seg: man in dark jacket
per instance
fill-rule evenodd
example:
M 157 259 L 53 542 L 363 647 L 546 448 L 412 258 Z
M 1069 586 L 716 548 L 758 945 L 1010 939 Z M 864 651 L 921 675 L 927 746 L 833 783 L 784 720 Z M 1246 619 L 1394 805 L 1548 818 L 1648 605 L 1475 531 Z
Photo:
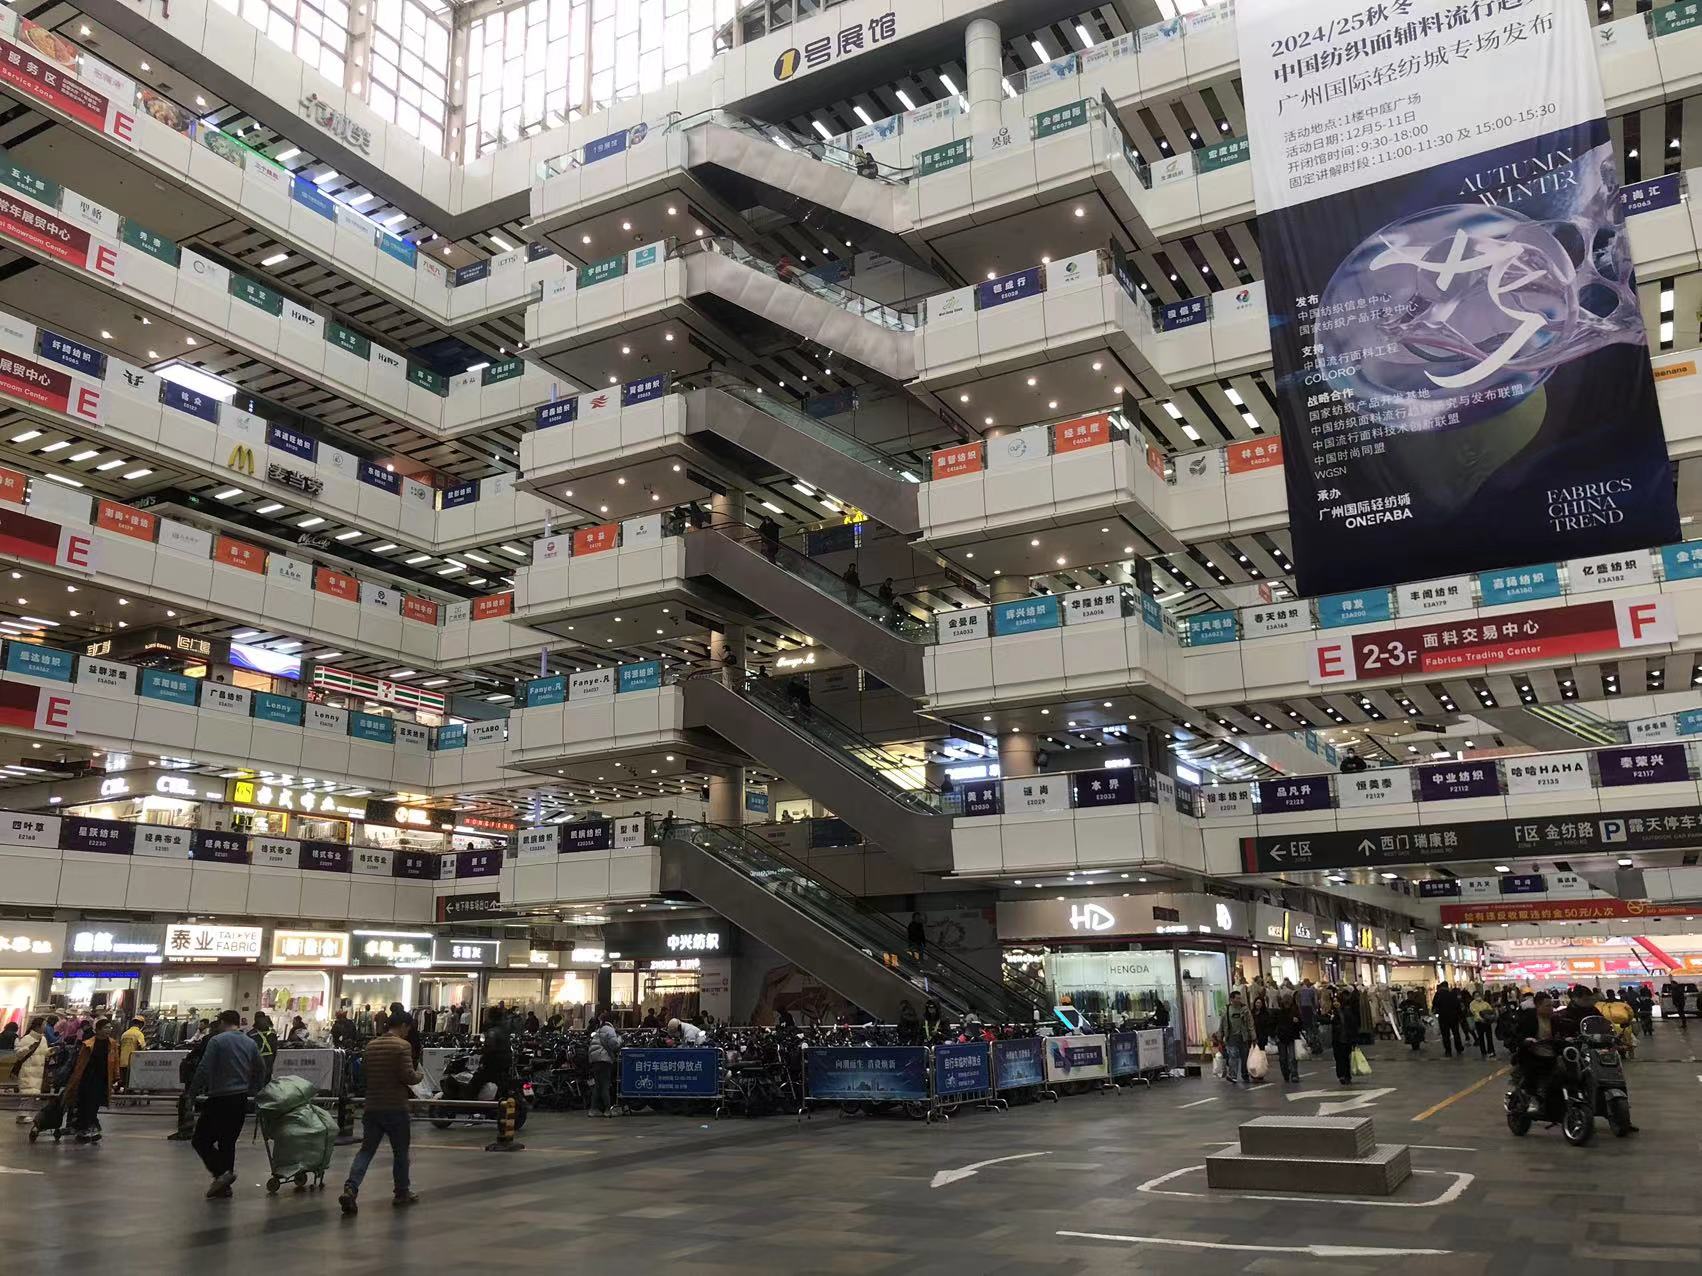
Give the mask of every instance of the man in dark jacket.
M 234 1010 L 226 1010 L 218 1017 L 218 1029 L 209 1041 L 189 1088 L 195 1093 L 205 1092 L 207 1097 L 194 1133 L 193 1145 L 213 1179 L 206 1195 L 210 1198 L 229 1197 L 235 1177 L 235 1155 L 250 1098 L 265 1084 L 265 1064 L 254 1041 L 241 1030 L 241 1016 Z
M 1352 1085 L 1351 1056 L 1360 1031 L 1360 1018 L 1356 991 L 1350 986 L 1338 990 L 1332 1035 L 1332 1045 L 1338 1082 L 1343 1085 Z
M 482 1037 L 480 1063 L 470 1083 L 470 1097 L 478 1099 L 486 1082 L 494 1083 L 498 1099 L 507 1096 L 514 1068 L 514 1064 L 509 1032 L 504 1020 L 499 1018 L 492 1021 Z
M 413 1019 L 405 1013 L 391 1013 L 386 1034 L 370 1041 L 363 1052 L 362 1069 L 366 1087 L 363 1111 L 363 1139 L 338 1202 L 344 1214 L 356 1214 L 359 1187 L 382 1141 L 390 1141 L 393 1163 L 394 1204 L 399 1207 L 414 1204 L 420 1198 L 411 1190 L 409 1177 L 410 1121 L 408 1105 L 412 1097 L 411 1087 L 423 1080 L 423 1073 L 416 1069 L 407 1037 Z
M 1439 985 L 1432 1001 L 1432 1010 L 1437 1016 L 1445 1057 L 1463 1057 L 1464 1047 L 1461 1025 L 1464 1018 L 1464 1013 L 1459 994 L 1444 980 Z

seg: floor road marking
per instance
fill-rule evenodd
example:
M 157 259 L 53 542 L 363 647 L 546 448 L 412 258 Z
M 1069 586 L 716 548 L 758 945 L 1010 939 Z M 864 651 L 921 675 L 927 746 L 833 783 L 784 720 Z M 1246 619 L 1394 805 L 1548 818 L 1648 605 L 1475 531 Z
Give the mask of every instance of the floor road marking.
M 1212 1096 L 1184 1104 L 1179 1106 L 1179 1110 L 1183 1110 L 1200 1106 L 1218 1101 L 1221 1096 Z
M 1209 1250 L 1303 1255 L 1322 1258 L 1357 1258 L 1423 1256 L 1447 1256 L 1453 1251 L 1439 1249 L 1370 1247 L 1326 1245 L 1284 1246 L 1240 1244 L 1145 1236 L 1059 1231 L 1055 1234 L 1064 1237 L 1112 1241 L 1138 1245 L 1160 1245 Z
M 1510 1072 L 1510 1068 L 1504 1065 L 1496 1071 L 1448 1097 L 1413 1117 L 1412 1122 L 1421 1122 L 1481 1089 Z
M 44 1172 L 35 1170 L 22 1169 L 0 1166 L 0 1175 L 11 1174 L 41 1176 Z
M 999 1163 L 1050 1155 L 1049 1150 L 1004 1156 L 970 1164 L 962 1168 L 938 1171 L 933 1177 L 930 1187 L 937 1188 L 974 1176 L 979 1170 Z
M 1246 1193 L 1219 1189 L 1208 1192 L 1197 1192 L 1165 1188 L 1164 1185 L 1187 1174 L 1204 1171 L 1204 1164 L 1180 1168 L 1141 1184 L 1135 1189 L 1141 1193 L 1203 1199 L 1274 1201 L 1301 1204 L 1315 1203 L 1396 1208 L 1427 1208 L 1448 1204 L 1459 1198 L 1475 1179 L 1473 1174 L 1460 1171 L 1415 1169 L 1413 1175 L 1447 1175 L 1454 1180 L 1437 1199 L 1422 1201 L 1398 1201 L 1370 1198 L 1329 1198 L 1297 1193 L 1278 1195 Z

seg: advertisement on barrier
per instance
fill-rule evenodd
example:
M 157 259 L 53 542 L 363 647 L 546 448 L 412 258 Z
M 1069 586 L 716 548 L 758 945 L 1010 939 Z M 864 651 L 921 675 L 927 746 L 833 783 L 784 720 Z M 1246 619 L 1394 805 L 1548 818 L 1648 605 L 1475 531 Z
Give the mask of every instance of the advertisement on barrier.
M 806 1099 L 844 1102 L 879 1101 L 927 1102 L 929 1096 L 927 1047 L 916 1046 L 889 1047 L 839 1047 L 811 1048 L 804 1051 Z
M 621 1050 L 619 1057 L 619 1092 L 621 1097 L 645 1098 L 708 1099 L 718 1097 L 721 1087 L 720 1065 L 721 1051 L 714 1049 L 685 1048 L 671 1049 L 629 1049 Z
M 1109 1034 L 1107 1038 L 1109 1050 L 1109 1074 L 1112 1078 L 1138 1075 L 1140 1069 L 1137 1033 L 1132 1032 Z
M 1044 1045 L 1039 1037 L 1011 1040 L 996 1040 L 992 1045 L 995 1088 L 1001 1092 L 1044 1084 L 1045 1078 Z
M 1366 5 L 1359 0 L 1247 0 L 1235 6 L 1261 244 L 1267 264 L 1270 330 L 1299 593 L 1305 595 L 1658 545 L 1678 539 L 1678 514 L 1596 57 L 1585 5 L 1539 3 Z
M 938 1099 L 990 1091 L 992 1087 L 991 1062 L 989 1044 L 982 1042 L 939 1045 L 934 1048 L 934 1092 Z
M 1108 1061 L 1107 1038 L 1103 1036 L 1073 1036 L 1044 1038 L 1046 1075 L 1049 1081 L 1062 1082 L 1108 1078 Z

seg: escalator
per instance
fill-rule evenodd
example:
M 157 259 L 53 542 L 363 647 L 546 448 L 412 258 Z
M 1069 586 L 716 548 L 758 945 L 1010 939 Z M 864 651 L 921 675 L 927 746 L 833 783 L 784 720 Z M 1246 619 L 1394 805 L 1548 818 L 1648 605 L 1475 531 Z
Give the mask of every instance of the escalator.
M 730 451 L 752 456 L 779 473 L 793 475 L 859 508 L 884 526 L 909 537 L 920 533 L 919 486 L 881 452 L 848 436 L 801 411 L 730 378 L 709 388 L 687 392 L 685 432 L 708 452 Z M 758 468 L 739 456 L 741 470 Z
M 898 170 L 878 163 L 860 175 L 850 153 L 826 141 L 783 145 L 761 127 L 719 111 L 714 117 L 686 128 L 686 162 L 700 182 L 730 206 L 744 211 L 758 205 L 784 215 L 802 226 L 818 227 L 838 241 L 851 240 L 884 254 L 919 266 L 926 265 L 902 236 L 915 224 L 904 181 Z
M 931 948 L 923 962 L 908 950 L 904 925 L 829 885 L 805 866 L 746 830 L 719 825 L 683 824 L 661 843 L 663 890 L 687 893 L 804 968 L 807 972 L 884 1022 L 893 1022 L 903 999 L 919 1011 L 930 996 L 952 1015 L 972 1010 L 985 1020 L 1030 1023 L 1046 1001 L 1038 983 L 995 980 L 950 955 Z
M 685 726 L 709 728 L 747 755 L 782 774 L 839 815 L 887 853 L 919 872 L 949 872 L 953 864 L 949 797 L 922 783 L 917 762 L 894 754 L 822 712 L 789 700 L 786 679 L 708 675 L 685 680 Z
M 709 317 L 740 339 L 754 355 L 795 347 L 799 339 L 834 352 L 836 360 L 852 363 L 899 385 L 917 376 L 916 345 L 918 318 L 916 312 L 877 301 L 798 269 L 784 268 L 759 258 L 731 239 L 705 236 L 680 246 L 669 257 L 685 264 L 684 293 Z
M 934 641 L 934 622 L 916 617 L 899 601 L 888 603 L 868 591 L 844 581 L 837 573 L 778 541 L 764 543 L 753 530 L 740 525 L 694 533 L 686 538 L 685 573 L 690 578 L 707 577 L 738 596 L 819 640 L 890 686 L 918 699 L 924 694 L 923 657 L 927 646 Z
M 1581 745 L 1600 747 L 1628 743 L 1629 735 L 1625 724 L 1602 717 L 1577 705 L 1561 703 L 1492 709 L 1482 708 L 1473 714 L 1500 734 L 1510 736 L 1538 751 L 1563 751 L 1576 749 Z

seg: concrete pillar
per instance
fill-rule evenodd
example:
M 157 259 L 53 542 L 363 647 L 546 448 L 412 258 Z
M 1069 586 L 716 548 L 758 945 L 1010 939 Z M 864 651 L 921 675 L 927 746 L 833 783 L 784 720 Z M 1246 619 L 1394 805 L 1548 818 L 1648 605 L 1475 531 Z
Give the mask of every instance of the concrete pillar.
M 1027 578 L 1019 576 L 1000 576 L 992 579 L 990 587 L 990 596 L 993 603 L 1013 602 L 1027 597 L 1029 593 Z
M 731 491 L 711 495 L 710 508 L 712 519 L 712 526 L 717 526 L 730 522 L 742 522 L 744 515 L 744 497 L 742 492 Z
M 743 803 L 743 769 L 735 767 L 710 776 L 708 784 L 707 820 L 714 824 L 735 826 L 742 823 Z
M 1001 736 L 999 740 L 999 760 L 1001 777 L 1021 777 L 1035 774 L 1037 770 L 1036 757 L 1036 739 L 1033 734 L 1013 731 Z
M 966 30 L 965 65 L 967 74 L 966 93 L 969 102 L 972 136 L 978 136 L 997 127 L 1004 94 L 1002 83 L 1002 40 L 998 25 L 990 19 L 976 18 L 969 23 Z

